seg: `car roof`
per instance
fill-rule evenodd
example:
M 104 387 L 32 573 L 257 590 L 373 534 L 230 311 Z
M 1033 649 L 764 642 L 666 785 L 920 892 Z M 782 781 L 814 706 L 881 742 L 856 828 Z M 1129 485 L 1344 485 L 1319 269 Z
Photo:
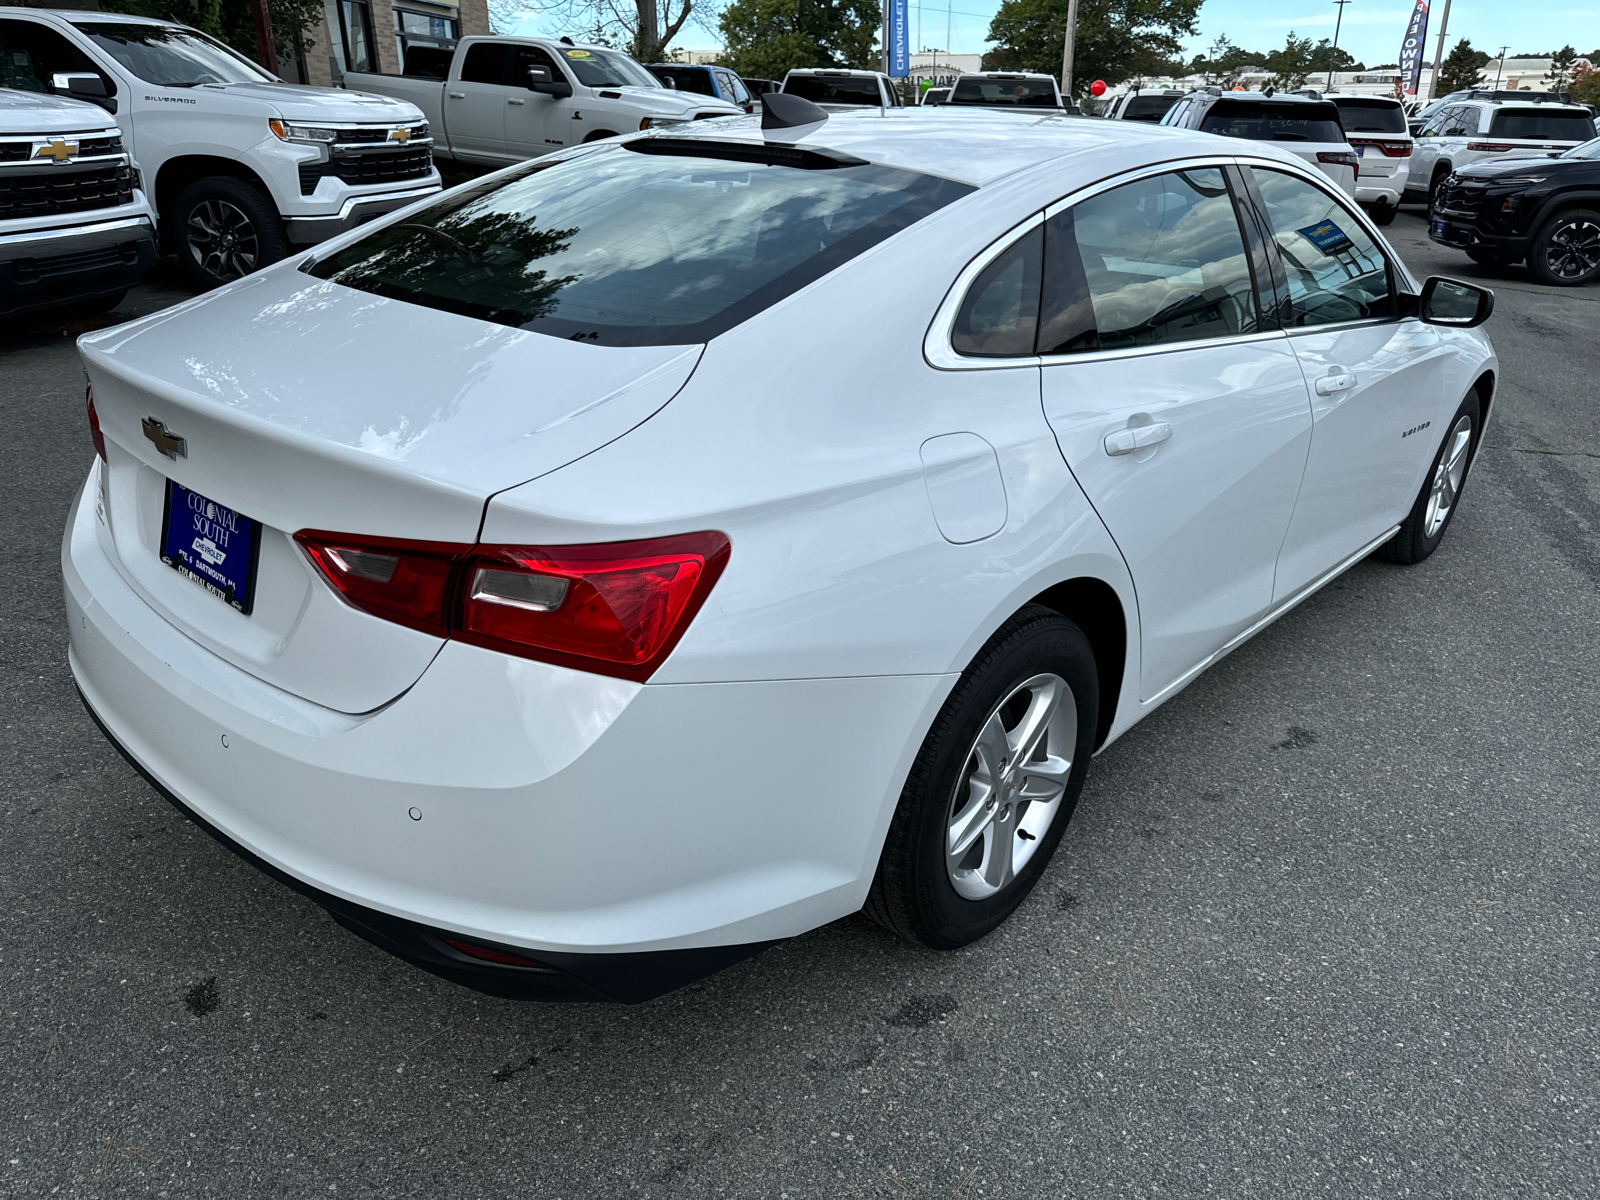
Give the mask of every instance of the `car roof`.
M 1195 93 L 1204 96 L 1208 95 L 1214 100 L 1253 101 L 1271 103 L 1295 103 L 1313 105 L 1330 102 L 1325 99 L 1318 99 L 1287 92 L 1274 92 L 1271 96 L 1259 91 L 1226 91 L 1219 94 Z
M 1399 107 L 1403 107 L 1402 102 L 1394 99 L 1393 97 L 1374 94 L 1329 92 L 1323 94 L 1323 99 L 1336 103 L 1343 100 L 1358 100 L 1366 103 L 1375 102 L 1389 104 Z
M 957 78 L 991 78 L 1014 79 L 1020 78 L 1037 79 L 1054 79 L 1054 76 L 1042 72 L 1004 71 L 981 71 L 977 72 L 961 72 Z
M 789 75 L 858 76 L 876 77 L 881 73 L 871 70 L 843 68 L 824 68 L 794 68 L 785 73 Z
M 831 114 L 827 122 L 799 128 L 805 131 L 799 139 L 774 136 L 788 131 L 762 130 L 756 117 L 729 118 L 674 127 L 659 135 L 675 141 L 693 138 L 761 144 L 765 141 L 836 150 L 877 163 L 934 175 L 982 187 L 1049 162 L 1075 158 L 1084 164 L 1086 183 L 1106 173 L 1096 162 L 1125 163 L 1129 149 L 1142 149 L 1149 165 L 1187 157 L 1249 154 L 1303 166 L 1301 160 L 1270 142 L 1248 142 L 1248 149 L 1238 141 L 1196 131 L 1140 123 L 1124 124 L 1064 114 L 1060 111 L 914 105 L 888 109 L 871 108 Z

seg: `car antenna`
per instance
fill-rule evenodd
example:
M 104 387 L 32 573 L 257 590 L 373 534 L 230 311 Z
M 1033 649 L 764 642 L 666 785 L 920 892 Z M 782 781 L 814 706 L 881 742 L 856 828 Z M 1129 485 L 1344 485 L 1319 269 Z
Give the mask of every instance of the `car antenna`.
M 1263 95 L 1268 98 L 1271 98 L 1275 93 L 1275 89 L 1269 84 L 1264 88 Z
M 798 95 L 778 92 L 766 94 L 762 99 L 763 111 L 761 126 L 763 130 L 795 128 L 819 123 L 828 119 L 828 112 L 816 104 Z
M 574 46 L 575 44 L 569 36 L 564 35 L 558 40 L 563 44 L 570 46 Z

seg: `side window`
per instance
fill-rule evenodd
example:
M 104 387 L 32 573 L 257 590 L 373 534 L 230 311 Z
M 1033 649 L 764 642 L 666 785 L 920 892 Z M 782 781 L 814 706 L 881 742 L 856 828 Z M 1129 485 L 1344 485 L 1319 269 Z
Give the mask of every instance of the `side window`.
M 527 69 L 531 66 L 543 66 L 549 69 L 553 80 L 560 81 L 567 78 L 554 58 L 541 47 L 520 45 L 512 47 L 510 82 L 512 86 L 525 86 L 527 82 Z M 463 65 L 463 77 L 465 81 L 466 64 Z M 486 80 L 483 82 L 498 82 L 498 80 Z
M 1221 169 L 1196 167 L 1141 179 L 1093 196 L 1050 220 L 1047 238 L 1050 252 L 1041 322 L 1040 352 L 1046 354 L 1160 345 L 1254 333 L 1260 328 L 1249 258 L 1233 199 Z M 1074 269 L 1081 271 L 1081 284 L 1073 280 Z
M 1457 131 L 1458 136 L 1474 136 L 1482 132 L 1481 116 L 1482 110 L 1476 106 L 1463 106 L 1459 127 Z
M 472 82 L 494 84 L 504 84 L 506 77 L 507 53 L 510 48 L 507 44 L 496 42 L 479 42 L 469 47 L 463 61 L 461 72 L 461 82 Z
M 957 314 L 952 333 L 953 350 L 964 355 L 987 357 L 1033 356 L 1038 319 L 1043 238 L 1042 228 L 1036 226 L 989 264 L 972 283 Z
M 1300 178 L 1269 169 L 1252 168 L 1273 238 L 1287 276 L 1290 310 L 1288 324 L 1298 327 L 1395 316 L 1390 266 L 1382 252 L 1345 207 L 1322 188 Z
M 1456 106 L 1449 106 L 1432 116 L 1421 130 L 1419 136 L 1429 137 L 1442 136 L 1442 132 L 1451 121 L 1456 112 Z
M 90 58 L 55 30 L 33 22 L 0 18 L 0 86 L 22 91 L 44 93 L 49 91 L 51 76 L 56 73 L 92 73 L 100 77 L 106 85 L 108 95 L 115 94 L 115 84 Z

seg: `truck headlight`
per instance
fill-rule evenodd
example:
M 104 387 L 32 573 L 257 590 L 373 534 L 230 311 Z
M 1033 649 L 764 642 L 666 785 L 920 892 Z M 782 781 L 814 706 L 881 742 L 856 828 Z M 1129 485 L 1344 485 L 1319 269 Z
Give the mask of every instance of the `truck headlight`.
M 645 117 L 640 122 L 639 127 L 641 131 L 654 128 L 662 128 L 678 126 L 687 123 L 683 118 L 658 117 Z
M 332 144 L 337 136 L 335 129 L 286 122 L 278 119 L 270 119 L 269 126 L 273 132 L 280 140 L 327 144 Z

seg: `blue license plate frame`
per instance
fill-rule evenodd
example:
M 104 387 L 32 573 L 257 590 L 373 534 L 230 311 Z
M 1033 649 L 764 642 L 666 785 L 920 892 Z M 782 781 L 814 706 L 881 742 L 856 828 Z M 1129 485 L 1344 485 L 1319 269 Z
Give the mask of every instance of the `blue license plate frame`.
M 169 479 L 166 486 L 159 552 L 161 561 L 242 615 L 251 615 L 258 572 L 262 528 L 261 523 Z
M 1434 219 L 1431 224 L 1431 232 L 1434 236 L 1439 237 L 1445 236 L 1446 230 L 1446 223 L 1444 220 Z

